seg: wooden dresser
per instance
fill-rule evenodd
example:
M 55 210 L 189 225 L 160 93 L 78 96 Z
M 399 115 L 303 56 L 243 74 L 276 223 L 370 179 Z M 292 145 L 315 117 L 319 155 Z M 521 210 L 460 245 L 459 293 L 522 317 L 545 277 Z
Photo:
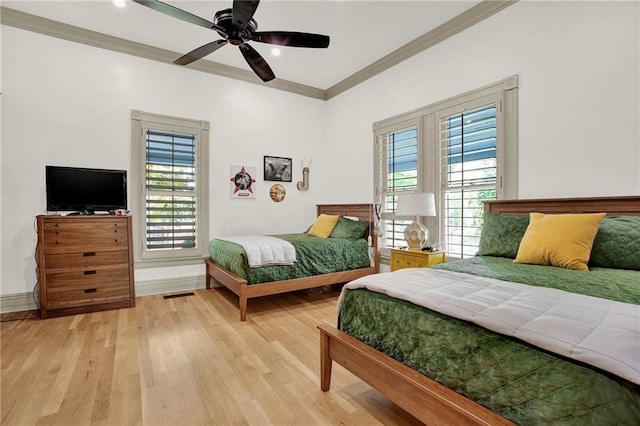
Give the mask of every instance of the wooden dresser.
M 42 215 L 37 217 L 38 242 L 37 249 L 41 318 L 131 307 L 135 306 L 132 241 L 132 222 L 130 216 L 121 217 L 111 216 L 50 216 Z

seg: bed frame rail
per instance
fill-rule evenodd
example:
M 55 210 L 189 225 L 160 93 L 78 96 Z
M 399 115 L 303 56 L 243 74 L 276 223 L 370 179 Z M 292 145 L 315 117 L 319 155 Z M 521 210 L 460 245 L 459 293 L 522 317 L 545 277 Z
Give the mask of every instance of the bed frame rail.
M 419 420 L 428 425 L 512 425 L 513 423 L 399 362 L 327 324 L 318 325 L 320 332 L 320 350 L 321 358 L 320 369 L 321 389 L 326 392 L 330 389 L 332 361 L 337 362 L 365 382 L 385 395 L 392 401 L 410 413 Z

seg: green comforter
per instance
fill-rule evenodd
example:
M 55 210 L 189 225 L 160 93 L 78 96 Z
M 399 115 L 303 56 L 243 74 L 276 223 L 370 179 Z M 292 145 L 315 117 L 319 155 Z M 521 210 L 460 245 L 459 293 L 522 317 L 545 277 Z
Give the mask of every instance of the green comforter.
M 640 425 L 640 390 L 638 386 L 586 366 L 569 361 L 516 340 L 488 331 L 466 322 L 444 316 L 415 305 L 365 290 L 350 290 L 345 293 L 340 316 L 340 329 L 520 425 L 552 424 L 557 425 Z M 506 280 L 563 289 L 630 303 L 638 303 L 640 292 L 640 273 L 636 271 L 608 270 L 594 268 L 591 272 L 573 271 L 551 267 L 515 264 L 508 258 L 478 257 L 440 265 L 437 268 L 469 273 Z
M 247 280 L 248 284 L 262 283 L 325 274 L 369 267 L 370 263 L 367 240 L 362 239 L 324 238 L 315 237 L 304 234 L 282 234 L 274 236 L 290 242 L 296 248 L 297 262 L 293 265 L 266 266 L 254 268 L 249 268 L 244 250 L 240 245 L 223 240 L 213 239 L 210 243 L 210 251 L 211 259 L 222 267 Z

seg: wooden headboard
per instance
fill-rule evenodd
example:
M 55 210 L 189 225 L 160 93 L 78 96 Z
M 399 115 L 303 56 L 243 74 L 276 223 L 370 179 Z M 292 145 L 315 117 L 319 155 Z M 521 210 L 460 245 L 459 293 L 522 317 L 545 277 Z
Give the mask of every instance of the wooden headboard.
M 361 203 L 357 204 L 317 204 L 317 215 L 324 214 L 356 217 L 360 220 L 369 222 L 368 234 L 364 237 L 371 237 L 371 243 L 374 250 L 374 257 L 376 268 L 378 268 L 380 264 L 380 255 L 378 247 L 378 240 L 375 234 L 376 208 L 375 210 L 376 205 L 371 203 Z
M 551 214 L 576 213 L 596 213 L 605 212 L 609 216 L 640 216 L 640 196 L 617 196 L 613 197 L 562 198 L 552 199 L 528 199 L 506 200 L 493 200 L 484 202 L 484 211 L 501 214 L 516 216 L 525 216 L 532 212 L 537 212 Z

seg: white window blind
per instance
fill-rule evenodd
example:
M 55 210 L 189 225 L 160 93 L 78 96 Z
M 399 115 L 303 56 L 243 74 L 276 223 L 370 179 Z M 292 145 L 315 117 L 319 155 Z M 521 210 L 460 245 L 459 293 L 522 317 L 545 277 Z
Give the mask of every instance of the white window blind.
M 483 215 L 483 201 L 497 198 L 497 127 L 496 104 L 492 103 L 481 107 L 445 116 L 439 119 L 438 126 L 439 154 L 439 177 L 440 187 L 439 236 L 446 252 L 450 255 L 458 257 L 469 257 L 475 255 L 478 249 Z
M 176 250 L 196 247 L 197 237 L 196 205 L 197 201 L 196 193 L 196 135 L 183 133 L 146 129 L 146 162 L 145 185 L 146 215 L 146 245 L 148 250 Z
M 382 220 L 382 239 L 380 246 L 384 248 L 407 246 L 403 233 L 406 226 L 412 222 L 408 220 L 394 220 L 392 216 L 396 209 L 397 196 L 399 192 L 416 191 L 418 187 L 418 125 L 414 125 L 387 132 L 380 133 L 378 137 L 376 157 L 376 169 L 378 198 L 381 204 Z

